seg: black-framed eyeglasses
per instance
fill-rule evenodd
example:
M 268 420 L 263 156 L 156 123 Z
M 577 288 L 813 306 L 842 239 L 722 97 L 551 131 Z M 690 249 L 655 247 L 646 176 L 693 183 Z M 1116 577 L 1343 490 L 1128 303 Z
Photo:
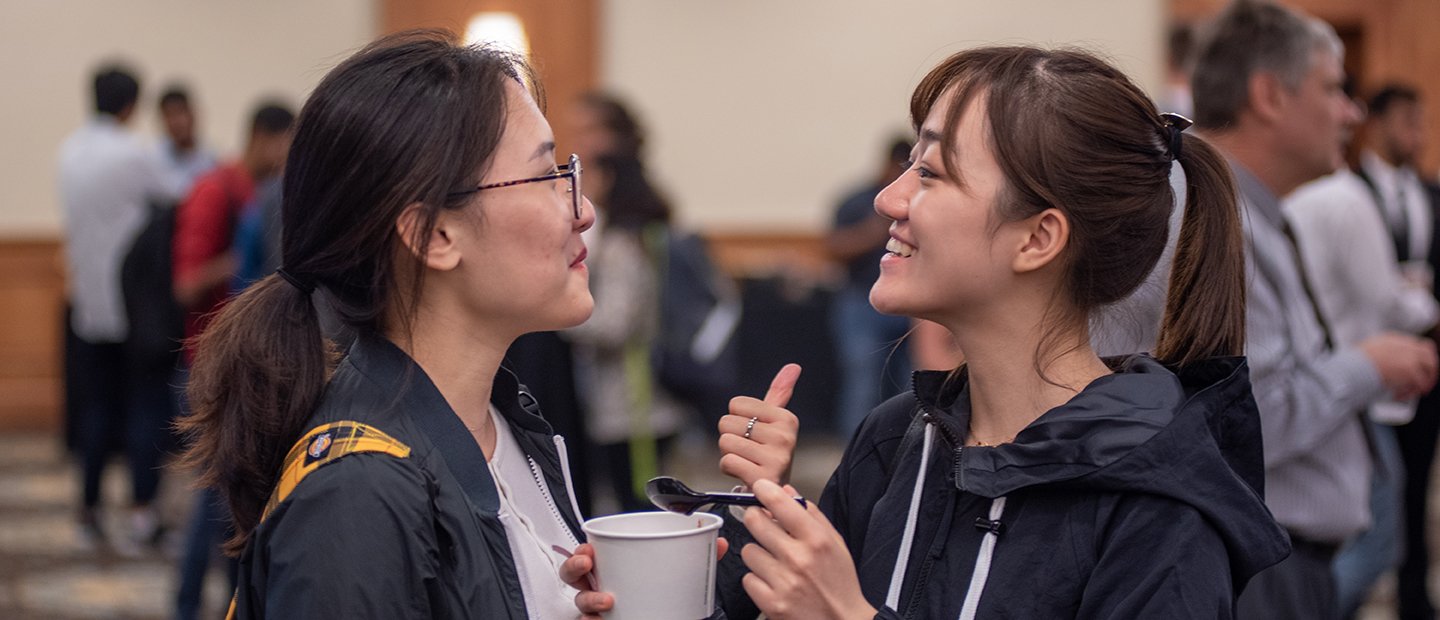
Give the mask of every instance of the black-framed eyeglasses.
M 481 185 L 473 189 L 450 193 L 450 198 L 479 192 L 484 190 L 501 188 L 530 183 L 554 180 L 564 178 L 569 179 L 573 214 L 576 220 L 581 218 L 583 197 L 581 189 L 581 179 L 582 167 L 578 155 L 571 154 L 567 165 L 559 166 L 556 172 L 536 177 Z

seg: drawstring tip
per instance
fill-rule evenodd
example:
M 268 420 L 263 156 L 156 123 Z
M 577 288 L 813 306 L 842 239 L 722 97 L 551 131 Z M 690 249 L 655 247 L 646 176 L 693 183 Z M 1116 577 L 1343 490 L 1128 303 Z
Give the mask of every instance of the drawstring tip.
M 1003 525 L 1000 520 L 992 520 L 981 517 L 977 517 L 974 526 L 980 530 L 998 536 L 1002 533 Z

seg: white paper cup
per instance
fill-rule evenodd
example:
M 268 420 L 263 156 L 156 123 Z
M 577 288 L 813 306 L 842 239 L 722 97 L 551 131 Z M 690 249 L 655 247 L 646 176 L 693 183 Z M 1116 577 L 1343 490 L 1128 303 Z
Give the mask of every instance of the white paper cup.
M 612 611 L 603 615 L 613 620 L 697 620 L 711 617 L 713 608 L 716 561 L 716 539 L 723 519 L 710 513 L 697 513 L 689 516 L 666 512 L 643 512 L 622 514 L 592 519 L 584 523 L 583 529 L 595 551 L 595 573 L 600 590 L 612 593 L 615 604 Z

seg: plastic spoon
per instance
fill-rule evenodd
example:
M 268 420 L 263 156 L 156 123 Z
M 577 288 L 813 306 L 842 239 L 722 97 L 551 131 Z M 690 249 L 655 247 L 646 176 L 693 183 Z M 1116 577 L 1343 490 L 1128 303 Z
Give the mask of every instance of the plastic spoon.
M 651 479 L 646 486 L 646 494 L 655 506 L 668 511 L 688 515 L 706 505 L 719 504 L 746 506 L 762 506 L 761 502 L 751 493 L 704 493 L 695 491 L 673 477 L 662 476 Z M 793 498 L 804 508 L 807 504 L 806 500 L 800 497 Z

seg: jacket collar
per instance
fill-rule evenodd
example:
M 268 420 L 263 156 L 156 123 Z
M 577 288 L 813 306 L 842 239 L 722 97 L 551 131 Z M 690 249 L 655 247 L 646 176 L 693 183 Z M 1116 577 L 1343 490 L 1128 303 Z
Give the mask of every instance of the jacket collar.
M 1040 416 L 1010 443 L 995 447 L 961 447 L 952 441 L 950 457 L 955 487 L 980 496 L 998 498 L 1020 489 L 1049 485 L 1090 492 L 1156 495 L 1194 506 L 1218 532 L 1230 553 L 1232 578 L 1239 589 L 1252 575 L 1284 558 L 1289 552 L 1288 540 L 1263 503 L 1264 464 L 1259 414 L 1251 389 L 1247 363 L 1243 357 L 1210 358 L 1181 368 L 1170 368 L 1147 356 L 1138 355 L 1107 360 L 1116 373 L 1093 382 L 1068 402 Z M 964 372 L 947 382 L 946 372 L 915 376 L 916 395 L 924 421 L 963 438 L 970 411 Z
M 1132 453 L 1173 423 L 1183 410 L 1204 411 L 1198 424 L 1218 430 L 1236 398 L 1249 395 L 1249 383 L 1243 358 L 1219 358 L 1196 363 L 1182 369 L 1171 369 L 1146 354 L 1106 359 L 1115 373 L 1096 380 L 1067 402 L 1044 413 L 1016 436 L 1013 442 L 993 447 L 965 447 L 955 483 L 963 490 L 994 498 L 1020 488 L 1075 479 L 1100 471 Z M 967 374 L 963 368 L 958 372 L 920 371 L 913 376 L 913 388 L 926 422 L 934 423 L 952 450 L 961 448 L 968 433 L 970 410 Z M 1247 466 L 1236 470 L 1250 487 L 1258 489 L 1263 485 L 1263 472 Z M 1230 446 L 1220 446 L 1222 453 Z
M 413 399 L 428 410 L 442 411 L 456 418 L 456 424 L 463 427 L 450 406 L 422 369 L 403 351 L 383 336 L 373 333 L 363 333 L 357 336 L 348 353 L 348 360 L 359 371 L 401 401 Z M 553 432 L 549 424 L 541 417 L 534 398 L 511 371 L 501 366 L 492 381 L 491 402 L 507 421 L 523 430 L 550 436 Z
M 363 333 L 358 335 L 348 354 L 348 363 L 377 386 L 382 394 L 393 395 L 393 402 L 402 406 L 404 413 L 429 439 L 475 509 L 486 515 L 498 514 L 500 507 L 499 493 L 489 473 L 484 454 L 462 422 L 427 375 L 407 354 L 379 334 Z M 534 435 L 544 433 L 548 438 L 550 427 L 538 414 L 538 407 L 526 406 L 534 401 L 509 371 L 502 369 L 496 375 L 492 388 L 491 402 L 511 426 L 530 432 L 514 434 L 526 454 L 533 452 L 537 443 Z

